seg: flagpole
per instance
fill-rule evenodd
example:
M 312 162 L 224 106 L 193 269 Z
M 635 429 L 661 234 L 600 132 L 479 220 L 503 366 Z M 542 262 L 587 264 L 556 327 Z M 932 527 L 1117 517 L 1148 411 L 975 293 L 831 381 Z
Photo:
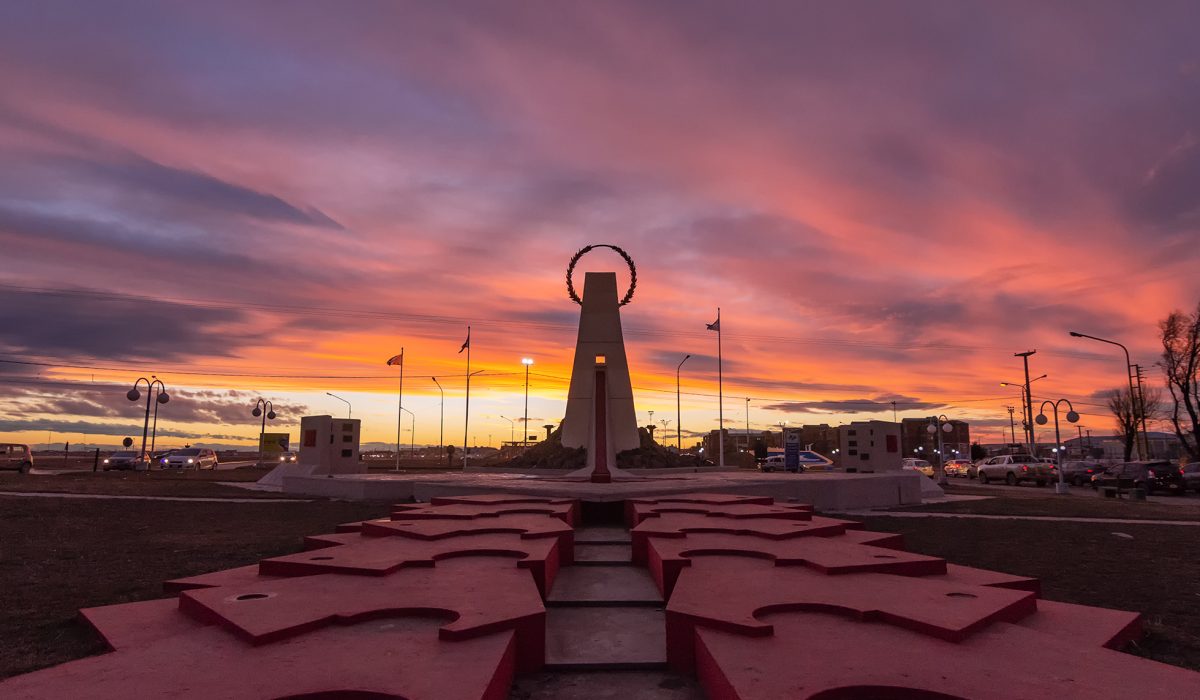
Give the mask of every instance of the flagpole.
M 400 467 L 401 422 L 403 410 L 402 402 L 403 390 L 404 362 L 404 348 L 401 348 L 400 359 L 399 365 L 400 369 L 399 382 L 398 405 L 397 437 L 396 442 L 396 448 L 395 471 L 399 471 Z
M 719 389 L 719 467 L 725 467 L 724 442 L 723 403 L 723 366 L 721 336 L 720 313 L 720 307 L 718 307 L 717 325 L 718 341 L 718 365 Z
M 469 450 L 468 440 L 469 430 L 469 405 L 470 383 L 471 374 L 470 367 L 470 358 L 471 354 L 470 339 L 470 326 L 468 326 L 468 335 L 465 343 L 466 347 L 467 357 L 466 386 L 466 400 L 464 422 L 463 463 L 463 469 L 466 470 Z

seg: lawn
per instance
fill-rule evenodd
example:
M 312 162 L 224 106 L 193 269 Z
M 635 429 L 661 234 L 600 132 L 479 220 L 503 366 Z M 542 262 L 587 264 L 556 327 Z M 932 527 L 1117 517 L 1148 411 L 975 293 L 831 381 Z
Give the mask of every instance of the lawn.
M 1165 662 L 1200 671 L 1200 526 L 986 520 L 971 519 L 863 517 L 869 530 L 904 533 L 908 550 L 943 557 L 954 563 L 1034 577 L 1041 580 L 1043 597 L 1052 600 L 1143 612 L 1147 638 L 1127 651 Z
M 330 532 L 339 523 L 385 516 L 389 508 L 383 504 L 320 501 L 287 503 L 227 503 L 0 497 L 0 521 L 3 525 L 3 539 L 0 544 L 0 590 L 4 591 L 0 620 L 0 678 L 104 651 L 104 644 L 76 615 L 78 608 L 163 597 L 161 585 L 164 580 L 255 563 L 262 558 L 300 551 L 303 535 Z
M 139 472 L 133 471 L 40 473 L 22 474 L 12 471 L 0 472 L 0 492 L 41 492 L 124 495 L 223 498 L 280 498 L 282 494 L 253 491 L 216 482 L 253 482 L 268 472 L 268 468 L 249 467 L 230 470 L 159 470 Z
M 1200 498 L 1193 495 L 1171 498 L 1172 502 L 1136 501 L 1129 498 L 1113 499 L 1104 498 L 1089 488 L 1072 488 L 1069 495 L 1057 496 L 1051 488 L 1020 487 L 1016 489 L 958 484 L 953 482 L 946 490 L 948 494 L 984 495 L 993 497 L 982 500 L 960 501 L 899 508 L 893 510 L 997 515 L 1132 519 L 1143 520 L 1177 520 L 1200 521 Z

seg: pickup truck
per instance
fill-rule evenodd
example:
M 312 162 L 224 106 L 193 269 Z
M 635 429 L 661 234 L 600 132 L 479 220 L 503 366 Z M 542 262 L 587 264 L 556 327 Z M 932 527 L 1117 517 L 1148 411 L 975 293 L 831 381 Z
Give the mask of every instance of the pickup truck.
M 980 464 L 977 478 L 983 485 L 993 481 L 1003 481 L 1009 485 L 1016 485 L 1024 481 L 1032 481 L 1039 487 L 1057 478 L 1056 467 L 1031 455 L 1017 455 L 1004 455 L 993 457 Z

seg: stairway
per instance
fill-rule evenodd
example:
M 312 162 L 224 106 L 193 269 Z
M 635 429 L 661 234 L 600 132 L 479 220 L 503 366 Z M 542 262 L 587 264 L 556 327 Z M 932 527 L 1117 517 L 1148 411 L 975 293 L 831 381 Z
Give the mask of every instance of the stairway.
M 666 662 L 664 601 L 647 570 L 631 563 L 630 532 L 623 527 L 603 525 L 583 526 L 575 531 L 575 564 L 561 568 L 546 601 L 546 663 L 544 673 L 516 678 L 510 698 L 524 700 L 541 700 L 545 698 L 587 698 L 693 700 L 703 697 L 693 679 L 668 672 Z

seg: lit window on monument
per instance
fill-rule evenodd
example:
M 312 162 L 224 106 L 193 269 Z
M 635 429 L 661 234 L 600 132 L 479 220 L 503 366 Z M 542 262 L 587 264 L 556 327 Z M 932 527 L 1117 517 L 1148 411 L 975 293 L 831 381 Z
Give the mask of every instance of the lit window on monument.
M 606 364 L 606 358 L 604 354 L 597 354 L 595 358 L 595 364 L 602 365 Z

